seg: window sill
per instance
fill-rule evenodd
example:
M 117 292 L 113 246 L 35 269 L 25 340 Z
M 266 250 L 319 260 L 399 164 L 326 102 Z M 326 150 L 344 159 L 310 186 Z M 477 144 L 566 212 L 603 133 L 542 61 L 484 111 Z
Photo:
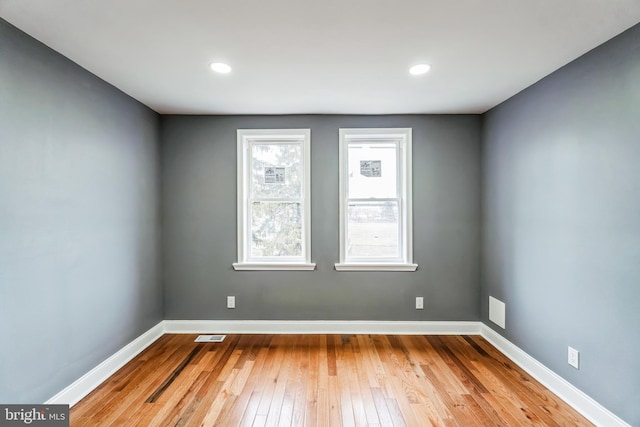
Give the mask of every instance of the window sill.
M 419 266 L 416 264 L 402 264 L 380 263 L 336 263 L 334 268 L 338 271 L 416 271 Z
M 232 263 L 234 270 L 239 271 L 308 271 L 315 270 L 316 263 Z

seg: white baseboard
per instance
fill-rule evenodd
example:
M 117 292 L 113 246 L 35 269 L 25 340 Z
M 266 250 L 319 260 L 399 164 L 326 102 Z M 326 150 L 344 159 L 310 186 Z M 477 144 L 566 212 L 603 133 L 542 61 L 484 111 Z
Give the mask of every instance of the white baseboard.
M 67 387 L 45 402 L 45 404 L 68 404 L 70 407 L 74 405 L 96 388 L 109 377 L 160 337 L 165 333 L 161 322 L 156 325 L 104 361 Z
M 293 321 L 235 320 L 164 320 L 163 325 L 166 333 L 247 333 L 260 334 L 264 333 L 275 334 L 393 334 L 416 335 L 479 335 L 482 323 L 471 321 L 365 321 Z
M 274 321 L 252 320 L 164 320 L 136 339 L 47 401 L 46 404 L 65 404 L 74 405 L 165 333 L 179 334 L 184 333 L 201 334 L 205 333 L 300 334 L 390 334 L 413 335 L 481 335 L 507 357 L 531 375 L 538 381 L 592 422 L 598 426 L 632 427 L 594 400 L 483 323 L 471 321 L 452 322 L 442 321 Z
M 616 427 L 632 427 L 596 401 L 548 368 L 489 327 L 483 324 L 481 328 L 481 335 L 502 353 L 551 391 L 597 426 Z

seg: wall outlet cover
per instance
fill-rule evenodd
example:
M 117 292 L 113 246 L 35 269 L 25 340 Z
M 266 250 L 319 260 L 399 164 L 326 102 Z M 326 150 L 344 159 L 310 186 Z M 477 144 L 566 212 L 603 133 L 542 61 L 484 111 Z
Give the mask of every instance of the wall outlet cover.
M 419 310 L 424 309 L 424 297 L 416 297 L 415 308 Z
M 227 308 L 231 308 L 229 309 L 235 308 L 235 296 L 227 296 Z
M 574 368 L 579 369 L 579 351 L 569 346 L 568 349 L 568 364 L 569 364 L 574 367 Z

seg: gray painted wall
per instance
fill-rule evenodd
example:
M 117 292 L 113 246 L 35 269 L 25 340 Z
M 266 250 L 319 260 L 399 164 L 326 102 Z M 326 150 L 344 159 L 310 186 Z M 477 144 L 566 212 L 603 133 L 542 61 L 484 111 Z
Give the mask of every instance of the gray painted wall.
M 480 116 L 312 116 L 163 116 L 161 129 L 163 246 L 165 319 L 177 319 L 432 320 L 479 320 L 479 238 Z M 414 261 L 419 264 L 418 272 L 336 272 L 333 267 L 339 256 L 338 213 L 338 131 L 340 127 L 413 127 L 413 151 Z M 241 272 L 231 269 L 237 255 L 236 232 L 236 132 L 237 128 L 311 128 L 312 261 L 317 262 L 317 270 L 309 272 Z M 236 309 L 226 309 L 226 295 L 236 295 Z M 425 310 L 415 310 L 415 296 L 425 296 Z
M 0 343 L 0 402 L 34 402 L 46 400 L 164 318 L 174 319 L 481 320 L 629 422 L 640 426 L 640 375 L 637 303 L 640 293 L 640 77 L 640 27 L 636 27 L 557 72 L 483 116 L 169 116 L 161 117 L 0 19 Z M 342 127 L 413 127 L 414 191 L 414 259 L 421 267 L 414 273 L 337 273 L 332 267 L 338 256 L 338 129 Z M 319 264 L 314 272 L 235 272 L 230 265 L 236 260 L 236 128 L 305 128 L 312 129 L 312 259 Z M 502 332 L 487 319 L 488 294 L 507 303 L 507 330 Z M 581 369 L 577 371 L 565 364 L 567 344 L 581 350 Z M 414 310 L 414 296 L 425 296 L 425 311 Z M 226 295 L 237 296 L 237 309 L 225 309 Z M 162 246 L 164 290 L 157 260 Z M 159 238 L 159 213 L 163 216 L 163 243 Z M 481 226 L 484 230 L 484 245 L 479 242 Z
M 155 113 L 0 19 L 0 403 L 33 403 L 47 400 L 162 319 L 162 298 L 157 259 L 159 188 L 157 139 L 160 120 Z
M 481 302 L 482 320 L 537 359 L 631 424 L 640 426 L 640 311 L 637 306 L 640 299 L 640 24 L 587 54 L 486 114 L 483 139 L 484 215 L 483 281 Z M 488 294 L 506 302 L 506 330 L 501 330 L 487 320 Z M 567 349 L 569 345 L 580 351 L 580 371 L 567 365 Z

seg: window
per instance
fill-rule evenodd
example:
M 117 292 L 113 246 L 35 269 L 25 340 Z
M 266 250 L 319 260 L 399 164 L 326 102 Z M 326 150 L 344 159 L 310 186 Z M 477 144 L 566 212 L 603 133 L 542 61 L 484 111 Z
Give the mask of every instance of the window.
M 340 262 L 335 265 L 336 270 L 375 271 L 415 271 L 417 267 L 412 258 L 411 151 L 411 128 L 398 128 L 396 129 L 340 129 Z
M 286 129 L 284 130 L 237 130 L 238 156 L 238 262 L 233 264 L 235 270 L 312 270 L 316 267 L 310 260 L 310 129 Z

